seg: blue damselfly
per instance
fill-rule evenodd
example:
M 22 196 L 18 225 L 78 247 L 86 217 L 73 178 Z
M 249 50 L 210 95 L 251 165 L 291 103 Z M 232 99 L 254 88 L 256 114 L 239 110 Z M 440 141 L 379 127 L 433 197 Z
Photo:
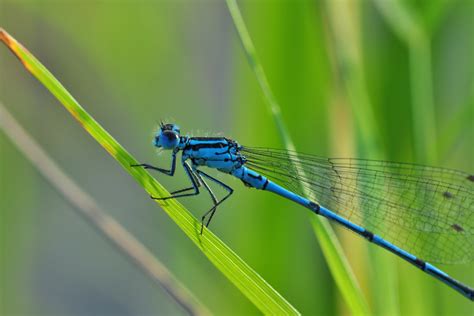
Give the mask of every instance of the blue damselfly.
M 447 264 L 471 262 L 474 258 L 474 201 L 473 197 L 474 175 L 455 170 L 404 163 L 360 159 L 326 158 L 283 150 L 242 146 L 235 141 L 224 137 L 197 137 L 181 136 L 178 125 L 161 123 L 153 143 L 156 147 L 173 151 L 171 169 L 158 168 L 148 164 L 135 165 L 173 176 L 175 172 L 177 154 L 182 151 L 181 163 L 191 183 L 190 187 L 173 192 L 167 197 L 151 197 L 160 200 L 198 195 L 202 186 L 210 195 L 214 206 L 202 216 L 202 225 L 208 226 L 219 205 L 233 193 L 233 189 L 200 169 L 205 166 L 231 175 L 241 180 L 246 186 L 272 192 L 300 204 L 315 213 L 335 222 L 393 253 L 453 288 L 468 298 L 474 301 L 474 290 L 451 277 L 428 262 Z M 205 180 L 213 182 L 223 187 L 227 192 L 224 198 L 218 199 Z

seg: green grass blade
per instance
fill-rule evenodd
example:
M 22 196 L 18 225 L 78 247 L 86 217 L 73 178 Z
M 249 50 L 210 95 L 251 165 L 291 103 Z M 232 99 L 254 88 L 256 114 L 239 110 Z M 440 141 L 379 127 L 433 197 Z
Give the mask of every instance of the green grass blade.
M 277 292 L 247 264 L 209 230 L 205 229 L 204 233 L 200 236 L 201 223 L 192 216 L 190 212 L 175 200 L 156 201 L 161 207 L 194 243 L 202 252 L 237 288 L 265 314 L 298 314 L 298 311 Z M 38 79 L 63 105 L 93 138 L 113 157 L 119 162 L 122 166 L 145 190 L 151 196 L 169 196 L 169 192 L 146 171 L 141 168 L 131 168 L 130 164 L 138 164 L 137 160 L 129 153 L 83 109 L 73 97 L 49 71 L 29 52 L 5 31 L 0 28 L 0 38 L 18 58 L 32 75 Z
M 439 145 L 441 153 L 449 153 L 454 151 L 454 144 L 456 144 L 456 140 L 461 138 L 466 132 L 470 126 L 471 136 L 470 134 L 471 139 L 474 139 L 474 134 L 471 134 L 474 130 L 472 122 L 474 115 L 474 80 L 471 84 L 470 95 L 466 103 L 458 107 L 453 108 L 459 108 L 450 120 L 445 129 L 447 131 L 440 136 Z
M 431 41 L 428 34 L 406 6 L 401 1 L 391 0 L 373 0 L 375 4 L 388 24 L 401 40 L 406 44 L 409 53 L 410 69 L 410 79 L 412 103 L 412 123 L 414 130 L 414 147 L 417 159 L 424 163 L 436 164 L 438 152 L 436 144 L 433 140 L 437 138 L 434 101 L 433 97 L 431 57 Z
M 345 256 L 332 228 L 326 219 L 312 215 L 311 220 L 316 236 L 322 248 L 326 261 L 338 287 L 353 315 L 368 315 L 368 306 Z M 294 150 L 295 147 L 287 128 L 283 121 L 279 105 L 271 89 L 261 64 L 258 58 L 253 44 L 237 4 L 235 0 L 227 0 L 227 4 L 250 65 L 252 68 L 263 92 L 268 109 L 272 114 L 281 137 L 285 145 L 288 150 Z
M 336 76 L 340 78 L 340 86 L 337 93 L 341 95 L 354 118 L 354 138 L 356 142 L 358 155 L 375 157 L 379 159 L 385 159 L 384 148 L 374 110 L 374 105 L 370 100 L 363 62 L 362 39 L 360 20 L 362 2 L 353 2 L 349 5 L 342 2 L 326 0 L 325 4 L 328 22 L 328 46 L 332 48 L 334 59 L 332 67 Z M 370 284 L 372 296 L 373 310 L 375 314 L 383 313 L 394 316 L 400 314 L 397 278 L 397 271 L 394 260 L 385 253 L 380 252 L 369 244 L 366 244 L 371 255 L 364 268 L 370 274 L 371 280 Z M 378 295 L 383 291 L 384 295 Z
M 408 5 L 398 0 L 373 0 L 376 7 L 387 24 L 392 30 L 407 47 L 409 59 L 410 89 L 411 99 L 411 112 L 412 114 L 411 123 L 413 130 L 413 147 L 415 155 L 417 161 L 428 164 L 436 165 L 438 160 L 438 136 L 436 121 L 436 115 L 433 92 L 433 84 L 431 42 L 430 36 Z M 423 283 L 419 281 L 422 277 L 418 275 L 411 280 L 412 284 L 411 288 L 414 292 L 421 293 L 411 304 L 417 309 L 412 311 L 417 314 L 432 314 L 436 312 L 434 305 L 418 305 L 417 300 L 426 300 L 432 295 Z
M 113 218 L 100 208 L 97 202 L 76 183 L 58 166 L 13 117 L 0 101 L 0 129 L 41 174 L 71 205 L 75 211 L 85 219 L 88 223 L 120 252 L 133 263 L 152 281 L 163 288 L 170 296 L 183 310 L 192 315 L 211 315 L 210 311 L 167 269 L 165 265 L 155 258 L 151 252 Z

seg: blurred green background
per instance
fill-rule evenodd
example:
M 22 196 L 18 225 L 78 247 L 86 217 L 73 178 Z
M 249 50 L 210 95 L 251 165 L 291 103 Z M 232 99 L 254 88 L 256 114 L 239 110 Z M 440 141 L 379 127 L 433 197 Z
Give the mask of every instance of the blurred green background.
M 327 156 L 354 156 L 431 164 L 469 171 L 474 171 L 474 0 L 398 1 L 327 1 L 239 1 L 240 8 L 296 146 L 300 151 Z M 251 146 L 283 147 L 254 75 L 249 66 L 224 1 L 148 1 L 0 0 L 0 24 L 46 65 L 86 109 L 132 154 L 145 163 L 168 165 L 168 156 L 157 157 L 151 145 L 152 134 L 159 119 L 179 123 L 183 132 L 193 135 L 225 135 Z M 1 132 L 0 137 L 0 314 L 5 315 L 129 315 L 184 314 L 180 307 L 111 247 L 73 211 L 71 206 L 43 179 Z M 222 276 L 144 192 L 98 144 L 80 128 L 43 86 L 30 76 L 4 46 L 0 50 L 0 100 L 44 148 L 105 209 L 140 239 L 210 310 L 219 315 L 259 314 L 258 310 Z M 219 211 L 210 228 L 303 314 L 349 314 L 329 272 L 304 209 L 275 196 L 242 187 L 241 182 L 220 174 L 219 178 L 235 188 L 235 194 Z M 336 230 L 374 315 L 474 315 L 473 305 L 457 293 L 394 256 L 343 230 Z M 474 264 L 440 267 L 467 284 L 474 285 Z M 181 201 L 199 217 L 211 205 L 206 196 Z M 170 190 L 181 188 L 186 181 L 181 170 L 174 179 L 156 175 Z

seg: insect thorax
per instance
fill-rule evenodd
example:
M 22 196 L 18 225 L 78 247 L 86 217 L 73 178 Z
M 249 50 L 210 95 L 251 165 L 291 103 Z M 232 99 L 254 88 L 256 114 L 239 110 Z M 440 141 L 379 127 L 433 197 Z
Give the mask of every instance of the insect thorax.
M 223 172 L 229 173 L 245 164 L 245 157 L 240 152 L 241 147 L 236 141 L 222 137 L 192 137 L 188 139 L 186 144 L 183 149 L 183 159 L 190 159 L 194 166 L 205 166 L 217 169 Z

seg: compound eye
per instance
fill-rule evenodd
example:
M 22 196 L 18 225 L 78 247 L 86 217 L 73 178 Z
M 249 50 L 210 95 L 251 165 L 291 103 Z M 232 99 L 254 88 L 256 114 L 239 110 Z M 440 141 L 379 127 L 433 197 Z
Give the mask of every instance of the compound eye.
M 161 134 L 167 138 L 169 142 L 172 142 L 178 140 L 178 136 L 175 132 L 171 131 L 166 131 Z

